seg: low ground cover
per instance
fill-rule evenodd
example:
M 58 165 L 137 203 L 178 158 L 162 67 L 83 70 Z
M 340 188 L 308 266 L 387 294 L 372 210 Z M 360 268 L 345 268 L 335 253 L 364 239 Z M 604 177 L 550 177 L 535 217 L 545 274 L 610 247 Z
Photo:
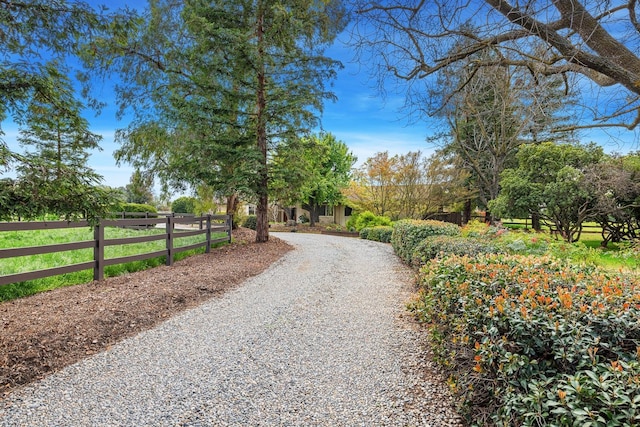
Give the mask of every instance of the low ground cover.
M 631 426 L 640 424 L 640 282 L 637 275 L 595 266 L 604 254 L 621 253 L 559 242 L 546 235 L 512 232 L 478 223 L 473 223 L 461 230 L 462 237 L 429 237 L 412 246 L 414 251 L 418 248 L 426 255 L 420 260 L 425 263 L 418 275 L 420 294 L 409 306 L 427 327 L 434 354 L 449 376 L 449 385 L 457 398 L 460 410 L 470 425 L 518 426 L 522 425 L 593 426 Z M 482 244 L 491 244 L 497 253 L 481 253 Z M 637 254 L 633 245 L 621 250 Z M 434 259 L 432 247 L 437 247 L 438 252 Z

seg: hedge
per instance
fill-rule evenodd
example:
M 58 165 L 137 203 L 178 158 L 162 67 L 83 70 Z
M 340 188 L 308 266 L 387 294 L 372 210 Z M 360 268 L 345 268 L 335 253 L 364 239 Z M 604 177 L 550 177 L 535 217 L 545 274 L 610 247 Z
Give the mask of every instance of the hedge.
M 496 253 L 501 252 L 495 245 L 472 238 L 468 237 L 452 236 L 441 235 L 428 237 L 420 242 L 414 249 L 411 260 L 411 265 L 417 269 L 427 262 L 441 255 L 449 255 L 454 254 L 460 256 L 468 255 L 475 256 L 485 253 Z
M 157 217 L 157 210 L 154 206 L 146 204 L 128 203 L 118 203 L 114 208 L 116 214 L 119 212 L 129 212 L 144 213 L 149 212 L 151 217 Z M 126 218 L 140 218 L 140 216 L 136 216 L 126 215 Z
M 428 328 L 435 357 L 448 372 L 450 386 L 457 400 L 459 409 L 470 425 L 526 426 L 539 425 L 570 426 L 640 426 L 640 280 L 636 277 L 604 272 L 594 268 L 578 267 L 549 257 L 496 254 L 486 254 L 474 258 L 453 256 L 429 261 L 420 272 L 421 297 L 411 307 Z
M 375 227 L 366 227 L 360 230 L 360 238 L 375 241 L 386 243 L 390 243 L 391 238 L 393 231 L 393 227 L 389 226 L 377 226 Z
M 460 227 L 454 224 L 433 220 L 402 220 L 397 222 L 393 226 L 393 231 L 391 239 L 391 243 L 396 254 L 407 264 L 411 263 L 412 258 L 415 247 L 423 240 L 428 237 L 438 235 L 442 235 L 455 236 L 460 235 Z

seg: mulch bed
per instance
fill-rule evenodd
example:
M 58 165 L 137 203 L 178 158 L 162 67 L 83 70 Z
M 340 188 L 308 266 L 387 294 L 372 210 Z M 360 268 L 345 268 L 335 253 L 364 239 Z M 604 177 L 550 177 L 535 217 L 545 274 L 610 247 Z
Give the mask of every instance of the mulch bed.
M 210 254 L 195 255 L 177 262 L 171 267 L 164 266 L 86 284 L 67 287 L 0 304 L 0 399 L 18 386 L 25 385 L 84 358 L 104 350 L 125 338 L 151 328 L 179 312 L 198 305 L 214 296 L 219 296 L 239 285 L 245 280 L 262 272 L 293 247 L 271 235 L 268 243 L 254 244 L 255 232 L 246 229 L 234 230 L 234 243 L 212 250 Z

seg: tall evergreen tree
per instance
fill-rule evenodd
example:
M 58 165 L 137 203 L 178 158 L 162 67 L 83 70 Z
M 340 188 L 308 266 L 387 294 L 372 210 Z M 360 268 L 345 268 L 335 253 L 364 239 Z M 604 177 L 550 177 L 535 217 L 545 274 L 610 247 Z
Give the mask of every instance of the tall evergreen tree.
M 151 2 L 146 25 L 125 44 L 118 40 L 105 40 L 101 45 L 102 58 L 117 63 L 124 75 L 126 86 L 120 93 L 122 102 L 126 104 L 133 101 L 137 116 L 131 127 L 120 134 L 124 143 L 118 158 L 152 169 L 174 183 L 207 184 L 228 195 L 239 191 L 257 203 L 257 242 L 268 241 L 267 221 L 269 172 L 267 161 L 270 150 L 283 140 L 309 132 L 316 124 L 323 100 L 332 96 L 325 88 L 326 81 L 334 76 L 338 63 L 322 55 L 323 50 L 344 26 L 344 11 L 339 1 L 287 0 L 274 1 L 256 0 L 207 2 L 200 0 L 178 2 L 157 0 Z

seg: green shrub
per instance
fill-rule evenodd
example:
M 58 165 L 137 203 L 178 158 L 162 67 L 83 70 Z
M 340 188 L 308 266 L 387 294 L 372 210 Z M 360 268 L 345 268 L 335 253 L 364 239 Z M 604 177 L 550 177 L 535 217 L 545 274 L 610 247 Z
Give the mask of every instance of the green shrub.
M 453 256 L 429 261 L 420 272 L 421 297 L 411 306 L 419 318 L 427 323 L 434 356 L 449 373 L 449 385 L 457 398 L 461 412 L 471 425 L 527 426 L 536 425 L 575 426 L 640 426 L 640 282 L 636 276 L 617 276 L 589 267 L 577 267 L 550 257 L 512 255 L 482 254 L 474 258 Z
M 362 239 L 367 239 L 368 241 L 370 230 L 371 232 L 371 228 L 367 227 L 363 228 L 359 231 L 359 237 Z
M 177 213 L 187 213 L 194 214 L 196 206 L 196 199 L 192 197 L 183 196 L 178 198 L 172 202 L 171 206 L 172 212 Z
M 358 232 L 364 228 L 370 228 L 378 226 L 391 226 L 392 222 L 388 217 L 384 216 L 378 216 L 369 211 L 365 211 L 356 215 L 352 215 L 347 224 L 347 228 L 354 229 Z
M 141 213 L 150 213 L 149 217 L 157 217 L 157 209 L 153 206 L 147 204 L 127 203 L 118 203 L 115 207 L 114 213 L 122 212 Z M 139 218 L 140 216 L 125 215 L 126 218 Z
M 352 214 L 347 221 L 345 225 L 346 229 L 350 231 L 357 231 L 356 229 L 356 225 L 355 225 L 358 215 L 358 213 L 354 212 Z
M 499 252 L 496 246 L 490 243 L 467 237 L 441 235 L 428 237 L 420 242 L 415 248 L 411 260 L 411 265 L 416 268 L 420 267 L 430 260 L 435 258 L 442 253 L 448 255 L 454 254 L 460 256 L 468 255 L 473 257 L 483 253 L 495 253 Z
M 242 224 L 243 228 L 248 228 L 254 230 L 256 230 L 257 226 L 257 216 L 255 215 L 248 215 L 244 220 Z
M 390 243 L 391 235 L 392 237 L 393 227 L 389 226 L 376 226 L 371 228 L 367 227 L 360 230 L 360 238 L 380 242 L 386 243 Z
M 421 221 L 417 220 L 403 220 L 395 223 L 393 227 L 393 233 L 391 239 L 391 243 L 395 252 L 402 260 L 408 264 L 411 262 L 415 247 L 423 240 L 428 237 L 436 235 L 442 235 L 455 236 L 460 235 L 460 228 L 455 224 L 432 220 Z

